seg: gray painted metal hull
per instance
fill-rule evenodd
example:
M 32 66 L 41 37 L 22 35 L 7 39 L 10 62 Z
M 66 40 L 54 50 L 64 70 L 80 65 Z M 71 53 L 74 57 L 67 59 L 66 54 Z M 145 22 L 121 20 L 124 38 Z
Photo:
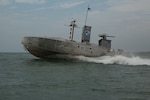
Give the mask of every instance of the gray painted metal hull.
M 22 43 L 27 50 L 33 55 L 37 57 L 44 58 L 49 58 L 56 55 L 76 55 L 76 56 L 80 55 L 90 57 L 97 57 L 106 55 L 111 54 L 113 54 L 113 52 L 110 52 L 109 49 L 98 45 L 88 43 L 84 43 L 72 41 L 60 38 L 50 38 L 34 37 L 24 37 L 22 41 Z

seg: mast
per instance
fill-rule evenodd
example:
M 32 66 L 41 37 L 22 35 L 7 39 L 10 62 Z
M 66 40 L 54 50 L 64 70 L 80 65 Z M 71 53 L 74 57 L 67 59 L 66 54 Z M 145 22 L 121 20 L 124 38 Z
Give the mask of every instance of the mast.
M 70 34 L 69 38 L 72 42 L 74 33 L 74 28 L 78 26 L 75 24 L 76 20 L 74 20 L 70 22 L 72 23 L 68 26 L 70 26 Z
M 88 4 L 88 7 L 85 20 L 85 24 L 83 28 L 82 34 L 82 38 L 81 42 L 84 42 L 89 43 L 90 42 L 91 30 L 92 27 L 91 26 L 87 26 L 86 24 L 88 15 L 88 12 L 90 9 Z
M 86 14 L 85 23 L 85 27 L 86 25 L 88 15 L 88 11 L 92 9 L 89 7 L 89 4 L 88 7 Z

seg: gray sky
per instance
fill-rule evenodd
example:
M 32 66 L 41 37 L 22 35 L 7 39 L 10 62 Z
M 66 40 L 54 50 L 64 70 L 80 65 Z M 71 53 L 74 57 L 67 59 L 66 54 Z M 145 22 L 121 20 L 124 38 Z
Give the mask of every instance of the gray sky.
M 68 39 L 69 35 L 69 27 L 64 26 L 64 24 L 69 24 L 72 18 L 76 19 L 79 27 L 82 27 L 75 30 L 74 40 L 81 41 L 81 36 L 82 28 L 84 24 L 87 6 L 90 4 L 91 9 L 89 13 L 87 25 L 92 25 L 92 31 L 91 42 L 97 44 L 99 39 L 98 34 L 105 33 L 112 35 L 117 37 L 112 38 L 112 48 L 116 49 L 120 48 L 125 50 L 123 51 L 150 51 L 150 22 L 150 0 L 87 0 L 71 0 L 15 0 L 0 0 L 0 52 L 24 52 L 23 45 L 22 47 L 21 41 L 24 36 L 60 37 Z

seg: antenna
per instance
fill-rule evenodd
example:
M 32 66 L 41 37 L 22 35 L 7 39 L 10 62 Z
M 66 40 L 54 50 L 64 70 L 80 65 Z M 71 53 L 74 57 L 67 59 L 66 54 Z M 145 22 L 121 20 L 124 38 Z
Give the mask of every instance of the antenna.
M 86 14 L 85 23 L 85 27 L 86 25 L 88 15 L 88 11 L 92 9 L 89 7 L 89 4 L 88 7 Z
M 76 23 L 74 27 L 76 28 L 80 28 Z M 64 26 L 70 26 L 72 24 L 68 25 L 64 24 Z M 73 17 L 72 20 L 72 21 L 76 21 Z

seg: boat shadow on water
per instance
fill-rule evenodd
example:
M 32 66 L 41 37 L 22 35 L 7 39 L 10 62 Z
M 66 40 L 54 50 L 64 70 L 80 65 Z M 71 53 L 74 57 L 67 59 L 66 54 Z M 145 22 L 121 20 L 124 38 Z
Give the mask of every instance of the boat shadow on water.
M 28 62 L 37 63 L 57 63 L 58 64 L 63 63 L 67 64 L 66 63 L 70 64 L 79 63 L 87 63 L 89 62 L 83 61 L 81 60 L 76 57 L 72 56 L 64 56 L 66 55 L 60 57 L 56 56 L 51 58 L 35 58 L 28 60 Z

